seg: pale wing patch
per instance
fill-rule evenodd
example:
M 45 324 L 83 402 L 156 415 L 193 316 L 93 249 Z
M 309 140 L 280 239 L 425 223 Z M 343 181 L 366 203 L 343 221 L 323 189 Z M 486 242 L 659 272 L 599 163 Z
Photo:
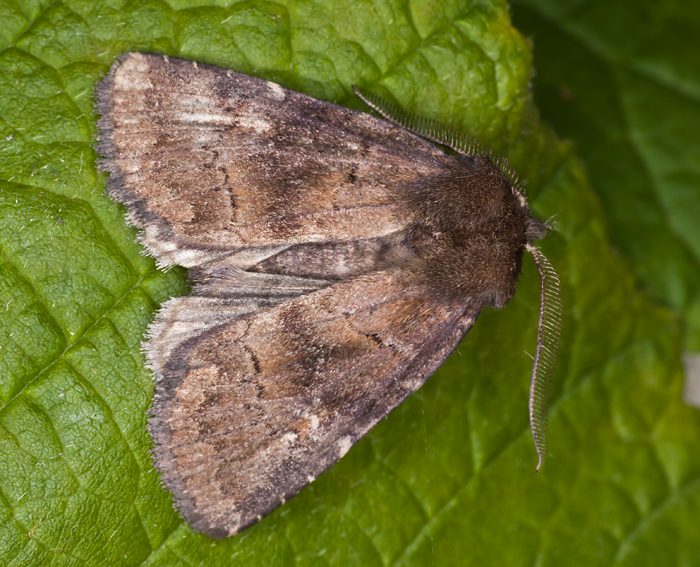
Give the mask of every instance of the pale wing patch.
M 153 89 L 153 83 L 149 75 L 149 64 L 146 58 L 140 55 L 129 57 L 124 59 L 121 65 L 115 68 L 113 80 L 115 88 L 127 91 L 131 90 L 144 91 Z
M 248 116 L 242 116 L 237 119 L 237 126 L 246 130 L 251 130 L 258 134 L 262 134 L 269 131 L 272 128 L 269 122 L 260 117 Z
M 278 84 L 270 81 L 266 83 L 270 91 L 272 97 L 278 101 L 284 101 L 286 97 L 285 89 Z
M 237 123 L 233 117 L 217 113 L 197 111 L 183 109 L 175 114 L 176 119 L 181 122 L 187 124 L 218 126 L 231 126 Z
M 349 436 L 345 436 L 337 441 L 337 452 L 338 458 L 342 458 L 349 451 L 353 444 L 352 438 Z

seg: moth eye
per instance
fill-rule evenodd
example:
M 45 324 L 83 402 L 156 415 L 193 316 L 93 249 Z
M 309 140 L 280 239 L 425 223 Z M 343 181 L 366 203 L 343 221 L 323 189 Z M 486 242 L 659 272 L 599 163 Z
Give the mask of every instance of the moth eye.
M 490 290 L 486 294 L 484 298 L 487 304 L 495 308 L 501 308 L 505 306 L 510 300 L 513 294 L 511 291 L 497 289 L 495 290 Z
M 542 239 L 549 231 L 549 227 L 543 222 L 538 219 L 530 217 L 527 221 L 526 230 L 526 238 L 528 243 Z

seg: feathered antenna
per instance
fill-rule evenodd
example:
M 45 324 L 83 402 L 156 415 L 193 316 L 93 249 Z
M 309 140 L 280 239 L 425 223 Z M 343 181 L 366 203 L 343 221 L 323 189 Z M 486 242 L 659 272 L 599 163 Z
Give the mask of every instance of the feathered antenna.
M 531 244 L 527 244 L 526 248 L 532 255 L 537 267 L 540 277 L 540 285 L 541 291 L 537 346 L 532 371 L 530 385 L 529 407 L 530 427 L 538 459 L 536 470 L 540 471 L 546 450 L 547 410 L 550 377 L 555 363 L 558 350 L 561 328 L 562 308 L 560 296 L 560 280 L 552 265 L 540 250 Z
M 458 130 L 446 126 L 438 121 L 407 112 L 396 105 L 373 93 L 364 91 L 353 85 L 353 93 L 372 109 L 388 121 L 412 132 L 425 139 L 446 147 L 462 155 L 473 156 L 480 154 L 488 156 L 501 172 L 509 181 L 515 194 L 524 203 L 526 198 L 519 184 L 517 175 L 506 158 L 482 147 L 476 139 Z
M 407 112 L 396 105 L 371 92 L 365 92 L 356 86 L 351 87 L 355 95 L 371 108 L 388 121 L 408 130 L 423 138 L 447 147 L 458 153 L 469 155 L 473 155 L 477 153 L 485 153 L 475 139 L 457 130 L 447 127 L 438 121 L 420 116 Z

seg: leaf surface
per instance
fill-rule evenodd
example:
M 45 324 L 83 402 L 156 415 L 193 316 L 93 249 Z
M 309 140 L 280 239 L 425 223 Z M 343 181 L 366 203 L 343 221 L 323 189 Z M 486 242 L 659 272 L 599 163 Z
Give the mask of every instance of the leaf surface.
M 530 43 L 512 27 L 505 2 L 350 0 L 279 2 L 0 0 L 0 275 L 0 562 L 11 565 L 422 565 L 650 565 L 697 564 L 700 546 L 692 528 L 700 510 L 700 418 L 680 402 L 682 322 L 637 287 L 640 269 L 635 256 L 623 263 L 611 244 L 636 237 L 613 223 L 569 146 L 559 142 L 539 118 L 528 88 L 532 69 Z M 124 221 L 124 210 L 104 195 L 104 177 L 96 172 L 94 86 L 121 52 L 146 49 L 199 60 L 268 78 L 318 97 L 360 107 L 350 94 L 352 83 L 382 93 L 405 108 L 464 130 L 509 157 L 526 184 L 533 208 L 543 219 L 557 214 L 559 231 L 547 236 L 542 247 L 562 275 L 566 316 L 550 422 L 550 456 L 538 476 L 527 421 L 527 388 L 538 313 L 538 283 L 534 266 L 527 260 L 516 298 L 505 310 L 485 312 L 461 346 L 429 382 L 352 449 L 345 458 L 294 499 L 239 536 L 215 542 L 191 531 L 177 515 L 150 461 L 146 414 L 154 388 L 139 347 L 146 327 L 164 299 L 187 291 L 185 270 L 157 271 Z

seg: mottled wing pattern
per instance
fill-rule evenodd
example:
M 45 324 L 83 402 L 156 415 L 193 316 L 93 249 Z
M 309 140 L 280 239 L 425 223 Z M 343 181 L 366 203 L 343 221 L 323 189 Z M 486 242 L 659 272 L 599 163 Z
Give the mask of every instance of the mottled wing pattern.
M 329 285 L 329 281 L 310 278 L 303 278 L 260 273 L 249 273 L 236 268 L 227 271 L 226 278 L 209 278 L 206 283 L 196 285 L 189 296 L 173 298 L 167 302 L 159 312 L 154 322 L 149 329 L 149 340 L 147 348 L 148 362 L 157 379 L 166 374 L 166 365 L 171 358 L 181 358 L 184 354 L 179 350 L 183 343 L 229 321 L 278 304 L 295 297 L 309 293 Z
M 215 537 L 231 535 L 254 522 L 292 496 L 346 453 L 352 444 L 428 378 L 472 324 L 482 304 L 436 301 L 410 273 L 396 268 L 361 276 L 250 314 L 213 329 L 186 343 L 177 357 L 170 358 L 157 390 L 151 427 L 156 446 L 156 459 L 183 515 L 193 527 Z
M 353 241 L 382 237 L 402 230 L 411 219 L 401 207 L 400 192 L 418 179 L 440 173 L 447 160 L 441 151 L 415 135 L 369 115 L 327 103 L 259 79 L 201 64 L 144 53 L 125 54 L 98 88 L 100 143 L 103 169 L 110 173 L 109 195 L 128 206 L 131 222 L 145 230 L 142 239 L 162 265 L 198 266 L 226 256 L 228 263 L 246 269 L 292 245 L 308 242 Z
M 101 166 L 110 173 L 109 194 L 127 206 L 130 221 L 143 230 L 141 239 L 161 264 L 188 266 L 194 286 L 190 296 L 169 300 L 150 329 L 148 360 L 158 380 L 150 424 L 157 463 L 184 516 L 195 528 L 214 536 L 230 535 L 247 526 L 297 492 L 344 454 L 352 443 L 426 380 L 470 327 L 484 301 L 448 299 L 425 287 L 428 283 L 404 242 L 415 220 L 404 193 L 428 177 L 439 177 L 449 165 L 447 156 L 426 141 L 386 122 L 287 90 L 278 85 L 209 66 L 144 54 L 128 54 L 120 60 L 98 90 Z

